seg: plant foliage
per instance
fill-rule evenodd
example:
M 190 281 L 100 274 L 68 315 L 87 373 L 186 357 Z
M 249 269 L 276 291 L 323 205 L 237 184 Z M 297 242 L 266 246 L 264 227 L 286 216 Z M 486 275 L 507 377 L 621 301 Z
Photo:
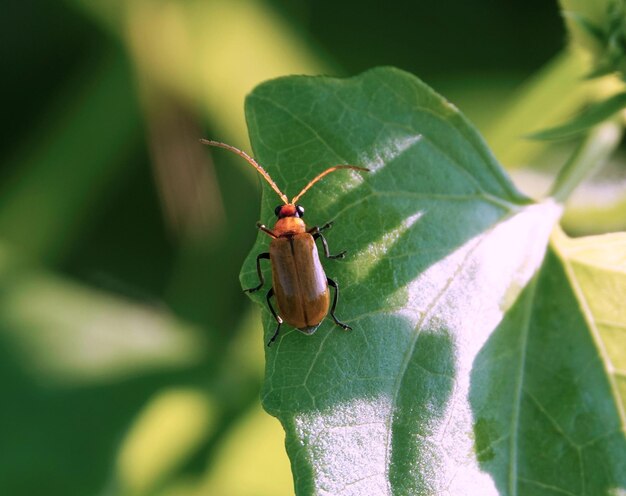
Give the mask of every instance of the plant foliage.
M 350 250 L 346 260 L 324 262 L 328 275 L 339 282 L 341 296 L 337 314 L 355 329 L 346 334 L 327 319 L 312 337 L 287 328 L 268 351 L 262 404 L 283 423 L 297 494 L 602 494 L 626 486 L 624 346 L 626 275 L 623 258 L 603 261 L 595 240 L 573 242 L 561 235 L 550 238 L 562 208 L 552 200 L 535 203 L 517 192 L 474 128 L 453 105 L 416 78 L 397 69 L 379 68 L 347 80 L 319 77 L 286 77 L 258 86 L 247 99 L 246 114 L 255 155 L 289 196 L 326 166 L 345 163 L 369 167 L 373 171 L 366 177 L 346 172 L 328 177 L 303 198 L 309 225 L 335 221 L 327 237 L 332 250 Z M 244 287 L 256 285 L 255 255 L 265 249 L 270 239 L 261 233 L 241 272 Z M 260 219 L 269 224 L 279 198 L 266 187 Z M 275 324 L 268 310 L 263 315 L 266 341 L 274 331 Z M 618 235 L 613 242 L 624 244 L 624 237 Z M 263 294 L 253 298 L 265 305 Z

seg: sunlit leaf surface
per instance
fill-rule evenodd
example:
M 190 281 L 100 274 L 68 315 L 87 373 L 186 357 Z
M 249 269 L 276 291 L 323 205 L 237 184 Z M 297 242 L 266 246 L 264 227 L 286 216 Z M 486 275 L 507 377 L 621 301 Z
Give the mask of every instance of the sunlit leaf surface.
M 312 337 L 285 326 L 275 345 L 268 350 L 263 400 L 266 410 L 279 418 L 285 428 L 297 493 L 330 495 L 443 494 L 585 494 L 585 487 L 609 488 L 626 487 L 616 466 L 603 462 L 607 453 L 624 455 L 619 413 L 596 344 L 591 338 L 576 294 L 554 255 L 543 261 L 550 233 L 560 214 L 560 207 L 549 201 L 535 205 L 515 191 L 477 133 L 455 108 L 414 77 L 395 69 L 376 69 L 351 79 L 292 77 L 272 81 L 257 88 L 247 99 L 247 117 L 255 155 L 289 196 L 296 194 L 313 175 L 330 165 L 346 163 L 369 167 L 372 173 L 337 172 L 322 181 L 302 199 L 308 225 L 336 221 L 327 237 L 332 251 L 349 250 L 348 259 L 324 262 L 328 276 L 339 282 L 341 294 L 337 315 L 355 329 L 346 334 L 327 319 Z M 270 239 L 261 234 L 241 273 L 244 287 L 256 285 L 255 256 L 266 249 Z M 271 225 L 274 208 L 281 201 L 266 187 L 260 220 Z M 265 342 L 272 335 L 275 324 L 268 310 L 264 312 Z M 563 446 L 573 440 L 569 459 Z M 587 451 L 573 447 L 594 442 Z M 254 297 L 265 306 L 264 293 Z M 575 331 L 570 345 L 567 331 Z M 612 440 L 607 448 L 600 439 Z
M 476 449 L 481 466 L 493 475 L 501 494 L 592 495 L 621 494 L 616 490 L 626 488 L 626 457 L 623 365 L 625 340 L 623 303 L 626 289 L 626 280 L 623 263 L 621 269 L 589 265 L 573 254 L 583 246 L 578 242 L 558 236 L 556 253 L 550 249 L 539 275 L 525 290 L 476 358 L 471 378 L 473 384 L 470 399 L 475 416 Z M 592 280 L 582 281 L 590 275 Z
M 626 315 L 626 240 L 626 233 L 618 233 L 575 239 L 570 239 L 558 232 L 558 247 L 565 269 L 577 298 L 590 333 L 595 343 L 604 366 L 609 375 L 609 380 L 621 421 L 622 429 L 626 424 Z

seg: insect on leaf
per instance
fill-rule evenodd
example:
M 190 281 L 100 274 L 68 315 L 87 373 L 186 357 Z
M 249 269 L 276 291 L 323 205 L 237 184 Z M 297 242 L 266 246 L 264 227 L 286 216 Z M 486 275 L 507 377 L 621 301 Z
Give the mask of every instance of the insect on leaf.
M 545 259 L 550 234 L 562 211 L 555 202 L 534 203 L 516 191 L 476 131 L 456 108 L 412 75 L 392 68 L 378 68 L 346 80 L 322 77 L 286 77 L 259 85 L 246 100 L 246 113 L 254 154 L 288 196 L 300 190 L 307 181 L 330 165 L 347 164 L 369 167 L 371 173 L 339 172 L 324 178 L 302 200 L 309 226 L 335 221 L 327 236 L 331 251 L 349 250 L 345 260 L 322 260 L 328 276 L 339 282 L 340 294 L 337 316 L 354 328 L 344 333 L 328 317 L 312 337 L 287 327 L 266 354 L 266 373 L 262 397 L 265 409 L 283 423 L 297 495 L 541 494 L 596 494 L 626 486 L 618 460 L 626 458 L 615 395 L 573 285 L 559 258 L 552 253 Z M 261 233 L 240 274 L 244 288 L 256 285 L 255 256 L 266 249 L 270 239 Z M 259 218 L 269 225 L 279 199 L 266 185 Z M 268 341 L 276 326 L 270 312 L 263 310 L 264 341 Z M 266 308 L 264 293 L 252 297 Z

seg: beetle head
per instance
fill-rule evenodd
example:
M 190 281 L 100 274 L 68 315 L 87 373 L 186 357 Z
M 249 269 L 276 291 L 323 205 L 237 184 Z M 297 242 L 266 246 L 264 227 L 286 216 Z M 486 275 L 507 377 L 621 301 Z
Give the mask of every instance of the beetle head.
M 277 206 L 275 210 L 275 214 L 279 220 L 280 218 L 291 217 L 302 218 L 304 215 L 304 208 L 300 205 L 288 204 L 284 204 L 286 205 L 281 205 Z

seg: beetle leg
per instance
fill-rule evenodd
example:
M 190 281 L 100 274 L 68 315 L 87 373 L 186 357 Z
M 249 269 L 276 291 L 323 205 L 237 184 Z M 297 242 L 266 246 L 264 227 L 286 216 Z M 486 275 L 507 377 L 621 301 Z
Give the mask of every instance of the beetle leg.
M 320 227 L 318 226 L 314 226 L 310 228 L 307 232 L 314 235 L 323 231 L 331 228 L 333 224 L 333 221 L 330 221 Z
M 348 325 L 340 322 L 334 314 L 338 299 L 338 295 L 339 291 L 337 283 L 331 279 L 327 277 L 327 282 L 329 286 L 333 287 L 335 290 L 333 301 L 330 311 L 330 314 L 336 324 L 345 330 L 351 330 L 352 328 Z
M 267 303 L 270 310 L 272 314 L 276 320 L 278 324 L 276 329 L 272 337 L 267 344 L 269 348 L 276 339 L 278 337 L 280 328 L 283 322 L 282 318 L 277 314 L 271 304 L 270 299 L 275 293 L 272 287 L 268 292 L 266 296 Z
M 262 272 L 260 263 L 262 259 L 270 259 L 270 255 L 269 252 L 265 252 L 258 255 L 256 261 L 257 271 L 260 282 L 258 286 L 250 288 L 243 290 L 246 292 L 252 293 L 258 291 L 264 284 L 264 277 Z
M 344 258 L 346 252 L 345 250 L 336 255 L 330 255 L 330 253 L 327 242 L 325 238 L 321 232 L 332 227 L 333 223 L 332 220 L 320 227 L 315 226 L 306 231 L 313 236 L 314 240 L 321 239 L 323 245 L 325 257 L 332 259 Z
M 344 258 L 346 252 L 345 250 L 335 255 L 330 255 L 329 248 L 326 240 L 324 236 L 319 231 L 313 234 L 313 236 L 314 240 L 321 239 L 323 244 L 324 254 L 326 258 L 335 259 Z
M 271 237 L 275 239 L 277 238 L 276 234 L 271 230 L 266 227 L 266 226 L 259 222 L 257 222 L 256 227 L 267 234 Z

